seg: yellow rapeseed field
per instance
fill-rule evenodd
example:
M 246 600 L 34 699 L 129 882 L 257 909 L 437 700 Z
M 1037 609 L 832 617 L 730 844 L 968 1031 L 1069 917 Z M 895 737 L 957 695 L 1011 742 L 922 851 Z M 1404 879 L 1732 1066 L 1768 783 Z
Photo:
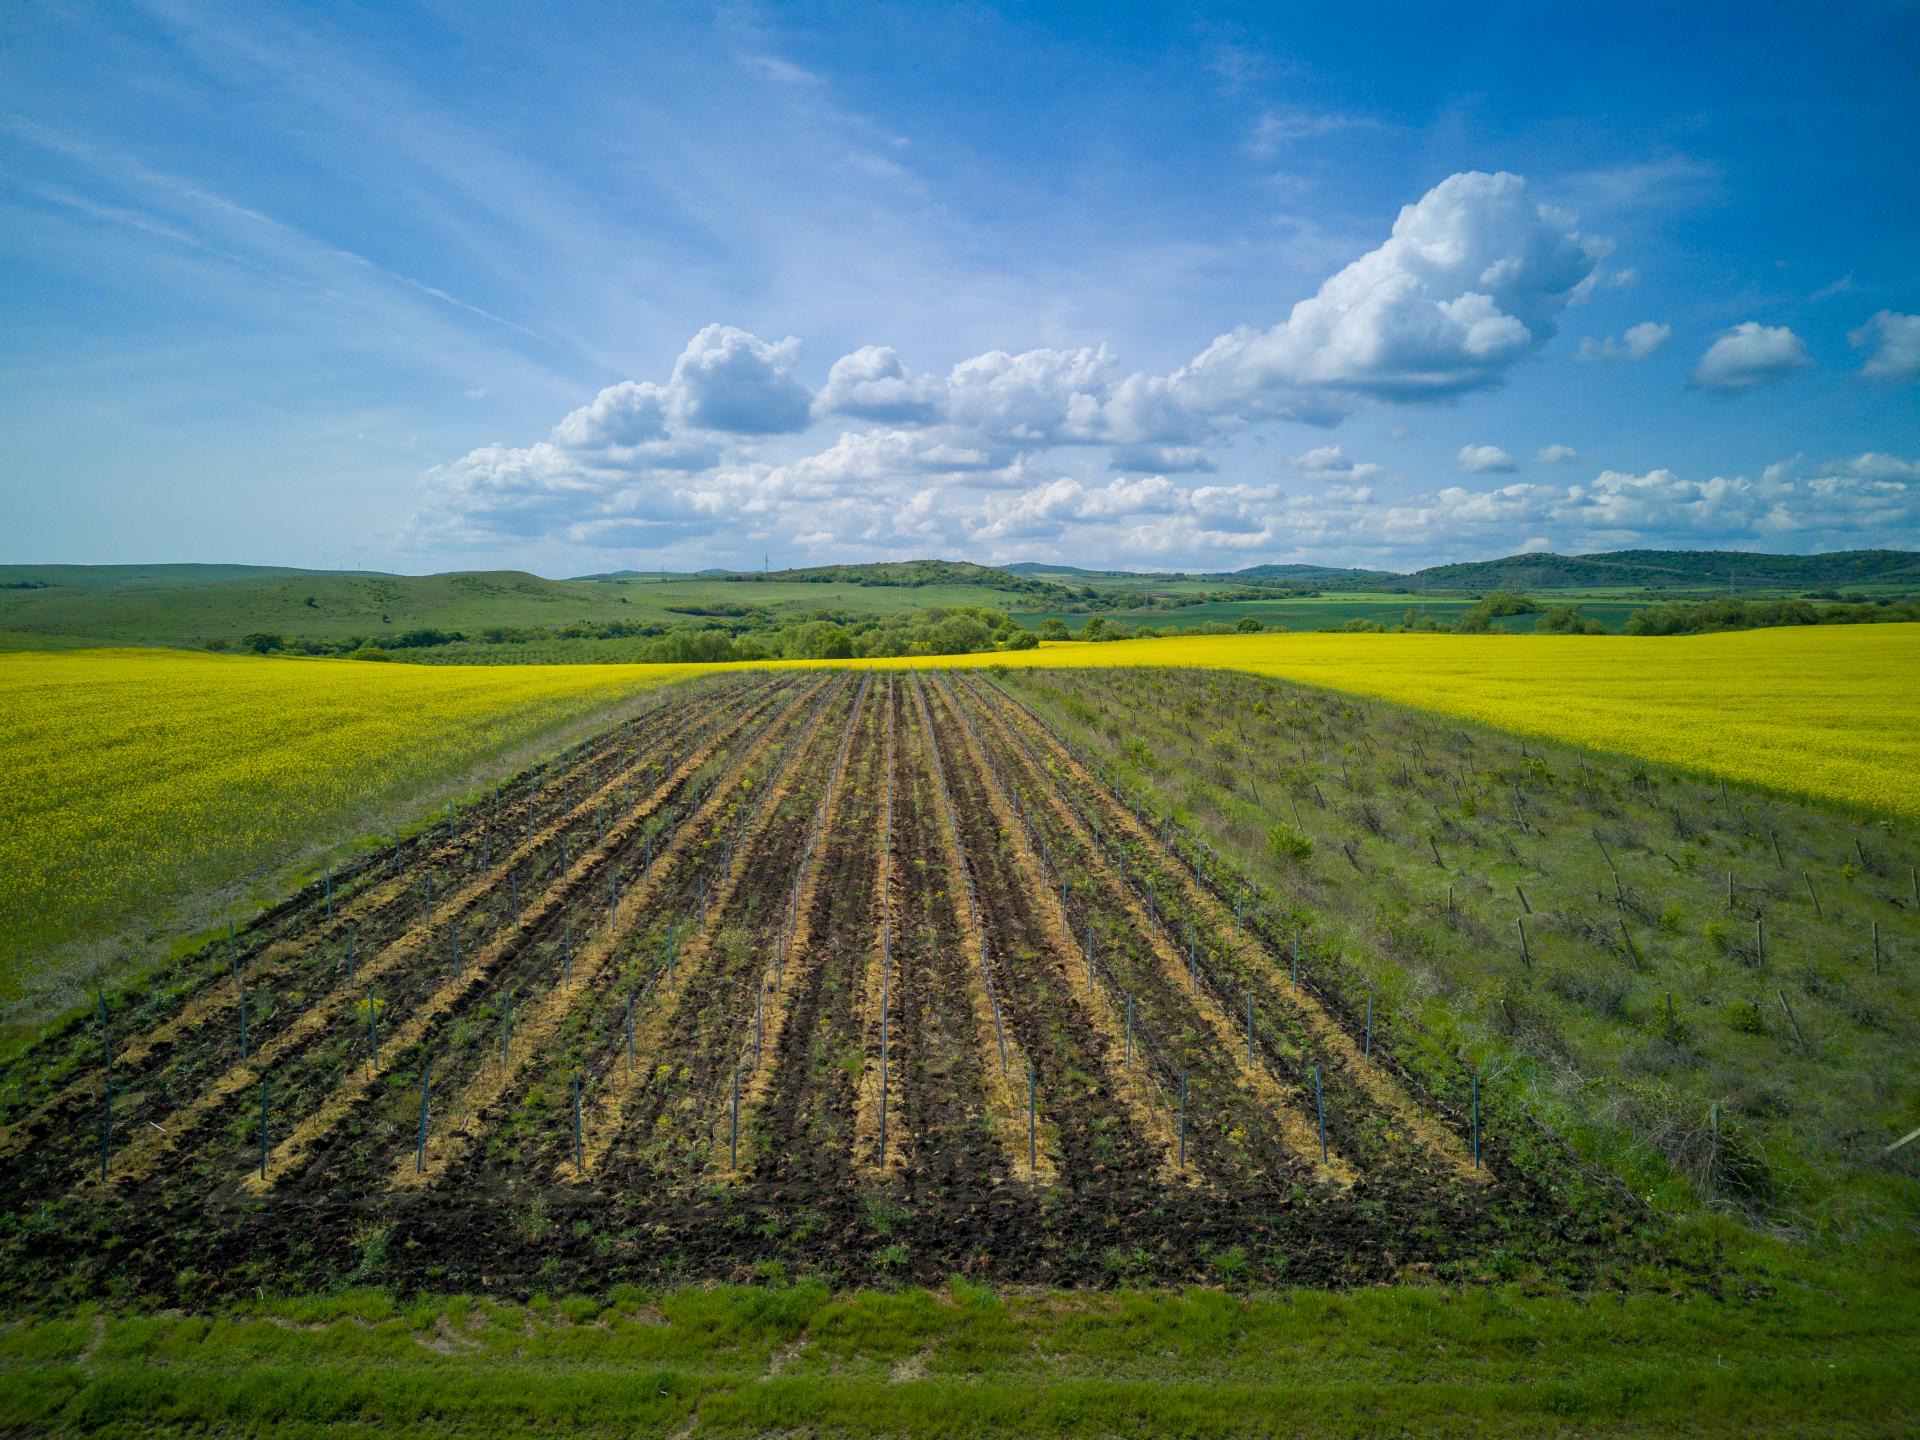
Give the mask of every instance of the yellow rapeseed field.
M 1678 637 L 1298 633 L 1059 644 L 993 657 L 991 663 L 1026 666 L 1191 666 L 1232 668 L 1380 697 L 1539 736 L 1645 759 L 1796 794 L 1920 820 L 1920 624 L 1784 628 Z M 937 666 L 978 666 L 982 657 L 955 656 L 885 663 Z
M 405 821 L 435 789 L 642 686 L 684 678 L 686 667 L 556 666 L 438 667 L 325 660 L 265 659 L 158 650 L 0 654 L 0 1000 L 17 992 L 20 966 L 109 925 L 167 921 L 183 895 L 268 874 L 327 841 Z

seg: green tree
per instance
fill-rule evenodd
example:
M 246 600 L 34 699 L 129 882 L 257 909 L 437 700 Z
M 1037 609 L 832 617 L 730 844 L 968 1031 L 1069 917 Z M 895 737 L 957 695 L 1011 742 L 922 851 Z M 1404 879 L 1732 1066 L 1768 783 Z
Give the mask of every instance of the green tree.
M 800 625 L 789 633 L 787 652 L 790 658 L 819 659 L 853 658 L 852 638 L 844 626 L 829 621 L 815 621 Z

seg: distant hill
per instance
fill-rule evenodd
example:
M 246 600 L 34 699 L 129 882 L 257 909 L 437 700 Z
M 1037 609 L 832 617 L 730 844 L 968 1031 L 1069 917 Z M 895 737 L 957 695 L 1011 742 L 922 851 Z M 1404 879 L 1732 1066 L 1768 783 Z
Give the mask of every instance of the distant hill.
M 780 621 L 824 611 L 880 616 L 932 606 L 979 605 L 999 610 L 1051 608 L 1073 594 L 1058 586 L 966 562 L 922 561 L 773 572 L 720 572 L 699 576 L 642 571 L 555 580 L 520 571 L 454 572 L 424 576 L 252 566 L 0 566 L 0 650 L 110 644 L 177 646 L 238 645 L 255 633 L 331 642 L 353 637 L 379 645 L 396 644 L 411 632 L 434 630 L 481 638 L 504 629 L 561 632 L 579 626 L 636 630 L 761 609 Z
M 1495 560 L 1429 567 L 1408 578 L 1431 588 L 1484 590 L 1500 588 L 1518 590 L 1608 586 L 1625 586 L 1650 589 L 1817 589 L 1875 585 L 1920 584 L 1920 553 L 1885 549 L 1836 552 L 1818 555 L 1779 555 L 1734 551 L 1630 550 L 1573 556 L 1545 553 L 1513 556 Z
M 1066 579 L 1076 583 L 1104 579 L 1118 579 L 1133 580 L 1142 579 L 1167 581 L 1184 577 L 1176 573 L 1156 572 L 1136 572 L 1108 569 L 1089 569 L 1066 564 L 1033 562 L 1016 562 L 1002 567 L 1007 573 L 1027 578 Z
M 1276 564 L 1249 567 L 1231 572 L 1209 574 L 1206 579 L 1247 583 L 1272 582 L 1364 589 L 1400 581 L 1407 578 L 1394 572 L 1365 569 L 1329 567 L 1301 564 Z
M 0 565 L 0 586 L 19 588 L 34 586 L 78 587 L 98 590 L 126 586 L 196 585 L 232 580 L 285 578 L 347 573 L 377 576 L 385 572 L 335 572 L 287 567 L 228 564 L 166 563 L 158 564 L 92 565 L 61 564 L 45 565 Z
M 764 571 L 717 572 L 716 577 L 730 582 L 788 584 L 847 584 L 861 586 L 913 588 L 967 586 L 1021 594 L 1036 599 L 1069 599 L 1072 592 L 1057 583 L 967 561 L 922 559 L 906 561 L 835 565 Z
M 1301 564 L 1257 565 L 1230 572 L 1173 573 L 1083 569 L 1063 564 L 1020 562 L 1003 568 L 1013 575 L 1097 583 L 1103 580 L 1169 584 L 1186 580 L 1245 584 L 1271 582 L 1352 589 L 1421 590 L 1545 589 L 1607 586 L 1658 589 L 1803 589 L 1844 588 L 1861 585 L 1920 585 L 1920 552 L 1879 549 L 1811 555 L 1778 555 L 1738 551 L 1630 550 L 1574 556 L 1540 553 L 1436 566 L 1410 573 Z

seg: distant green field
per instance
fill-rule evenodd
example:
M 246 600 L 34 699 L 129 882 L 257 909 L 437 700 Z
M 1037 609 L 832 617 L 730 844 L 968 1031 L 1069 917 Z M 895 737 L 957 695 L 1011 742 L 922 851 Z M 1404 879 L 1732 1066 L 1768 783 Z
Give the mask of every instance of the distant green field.
M 1175 609 L 1122 612 L 1111 617 L 1131 626 L 1184 630 L 1212 622 L 1231 624 L 1250 614 L 1269 627 L 1277 624 L 1293 630 L 1336 630 L 1352 619 L 1367 619 L 1392 627 L 1401 623 L 1408 610 L 1419 610 L 1450 621 L 1471 608 L 1475 602 L 1465 598 L 1422 601 L 1413 596 L 1355 593 L 1338 593 L 1316 597 L 1267 600 L 1214 601 Z M 1646 602 L 1617 600 L 1578 601 L 1582 614 L 1615 630 L 1623 629 L 1627 617 Z M 1075 632 L 1091 617 L 1083 612 L 1043 611 L 1018 614 L 1019 623 L 1033 629 L 1049 619 L 1059 619 Z M 1531 631 L 1536 615 L 1505 617 L 1493 622 L 1495 628 L 1512 631 Z M 1546 603 L 1563 603 L 1559 591 L 1540 598 Z
M 261 631 L 328 641 L 358 635 L 380 640 L 421 626 L 472 632 L 491 627 L 556 628 L 580 621 L 676 622 L 699 619 L 668 606 L 750 605 L 764 607 L 783 620 L 822 608 L 876 615 L 931 606 L 975 605 L 1007 610 L 1027 599 L 1017 592 L 970 585 L 866 586 L 850 583 L 756 582 L 676 577 L 633 576 L 607 580 L 550 580 L 522 572 L 480 572 L 424 576 L 267 570 L 255 567 L 16 567 L 0 567 L 0 583 L 41 582 L 46 588 L 0 590 L 0 646 L 7 648 L 66 648 L 78 643 L 195 646 Z

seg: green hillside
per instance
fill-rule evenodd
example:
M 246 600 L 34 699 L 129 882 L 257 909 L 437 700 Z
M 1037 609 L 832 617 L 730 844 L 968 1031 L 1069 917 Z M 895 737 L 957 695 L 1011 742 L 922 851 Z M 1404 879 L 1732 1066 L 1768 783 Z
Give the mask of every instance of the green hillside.
M 1622 586 L 1651 589 L 1753 590 L 1920 586 L 1920 553 L 1894 550 L 1860 550 L 1808 556 L 1729 551 L 1676 551 L 1630 550 L 1569 557 L 1546 553 L 1429 568 L 1406 578 L 1435 588 L 1508 589 L 1522 590 Z
M 760 612 L 779 622 L 826 610 L 876 616 L 937 606 L 982 606 L 1006 611 L 1056 599 L 1050 588 L 978 567 L 946 567 L 917 579 L 877 584 L 872 578 L 777 574 L 719 578 L 660 578 L 649 573 L 555 581 L 521 571 L 458 572 L 423 576 L 211 566 L 0 566 L 0 646 L 13 649 L 115 644 L 203 647 L 239 645 L 245 636 L 260 632 L 332 642 L 358 636 L 379 644 L 426 627 L 472 635 L 491 629 L 556 631 L 574 625 L 677 625 Z
M 1533 590 L 1573 588 L 1610 589 L 1777 590 L 1920 587 L 1920 552 L 1879 549 L 1813 555 L 1778 555 L 1738 551 L 1630 550 L 1574 556 L 1542 553 L 1440 565 L 1409 573 L 1300 564 L 1257 565 L 1230 572 L 1164 573 L 1081 569 L 1074 566 L 1025 562 L 1004 567 L 1012 575 L 1077 584 L 1174 589 L 1193 583 L 1281 584 L 1356 591 Z

